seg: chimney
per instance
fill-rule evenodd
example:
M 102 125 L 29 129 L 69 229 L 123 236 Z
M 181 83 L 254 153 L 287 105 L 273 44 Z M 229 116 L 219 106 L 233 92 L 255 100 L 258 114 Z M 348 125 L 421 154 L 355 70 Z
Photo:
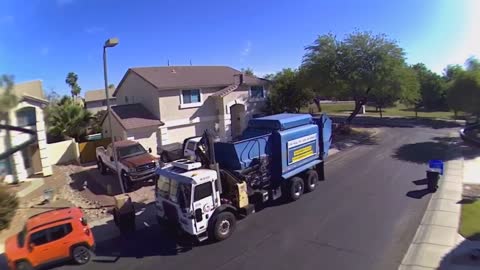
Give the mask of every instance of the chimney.
M 234 74 L 234 84 L 237 85 L 242 85 L 244 82 L 244 74 L 242 73 L 238 74 Z

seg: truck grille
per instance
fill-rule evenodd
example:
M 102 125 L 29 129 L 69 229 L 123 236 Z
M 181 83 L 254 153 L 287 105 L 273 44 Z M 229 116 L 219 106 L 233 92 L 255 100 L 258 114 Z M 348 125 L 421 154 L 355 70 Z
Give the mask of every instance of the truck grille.
M 151 162 L 153 163 L 148 163 L 137 167 L 137 172 L 140 172 L 145 171 L 151 169 L 155 167 L 155 163 Z

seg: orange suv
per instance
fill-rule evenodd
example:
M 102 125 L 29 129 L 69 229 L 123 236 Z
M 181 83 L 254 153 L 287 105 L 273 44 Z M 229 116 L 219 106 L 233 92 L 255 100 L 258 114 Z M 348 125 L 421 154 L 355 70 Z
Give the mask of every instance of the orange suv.
M 71 259 L 78 264 L 84 264 L 90 261 L 95 244 L 92 232 L 88 226 L 82 212 L 79 208 L 61 208 L 34 215 L 28 219 L 22 231 L 6 240 L 5 245 L 5 253 L 9 268 L 19 270 L 27 270 L 32 269 L 38 266 L 47 264 L 64 259 Z

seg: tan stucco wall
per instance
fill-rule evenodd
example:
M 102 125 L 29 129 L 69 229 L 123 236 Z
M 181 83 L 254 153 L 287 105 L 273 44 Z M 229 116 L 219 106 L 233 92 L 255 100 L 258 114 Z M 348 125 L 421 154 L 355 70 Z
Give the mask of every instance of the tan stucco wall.
M 135 73 L 131 71 L 125 76 L 127 76 L 123 82 L 117 90 L 116 97 L 116 101 L 118 105 L 136 103 L 140 103 L 156 117 L 160 118 L 159 102 L 157 94 L 157 89 L 147 82 L 142 78 Z M 128 98 L 128 103 L 125 99 L 126 95 Z
M 175 142 L 183 143 L 183 140 L 189 137 L 196 136 L 201 136 L 206 129 L 215 130 L 215 120 L 210 120 L 208 121 L 203 121 L 196 123 L 169 128 L 167 129 L 168 133 L 168 143 L 177 143 Z
M 155 155 L 157 151 L 156 152 L 157 146 L 157 137 L 156 133 L 158 129 L 157 127 L 145 127 L 147 128 L 143 128 L 128 130 L 127 133 L 127 139 L 136 141 L 140 143 L 147 151 L 150 147 L 152 150 L 152 155 Z
M 111 117 L 112 127 L 114 132 L 115 140 L 116 141 L 126 139 L 126 133 L 122 126 L 120 124 L 115 117 Z M 104 138 L 111 138 L 111 133 L 109 127 L 109 125 L 108 116 L 107 116 L 102 125 L 102 134 Z
M 70 139 L 72 140 L 68 140 L 50 144 L 47 144 L 47 149 L 49 156 L 49 160 L 51 164 L 61 164 L 76 160 L 78 160 L 79 156 L 78 146 L 74 139 Z
M 181 102 L 181 89 L 164 90 L 158 91 L 158 98 L 160 101 L 160 110 L 161 114 L 160 120 L 164 122 L 188 118 L 191 119 L 199 117 L 215 116 L 217 113 L 214 99 L 209 96 L 221 89 L 222 88 L 201 88 L 201 98 L 203 102 L 203 105 L 199 107 L 189 108 L 180 108 Z
M 85 102 L 85 106 L 87 110 L 93 114 L 95 114 L 99 111 L 103 110 L 107 110 L 107 106 L 102 103 L 104 101 L 99 100 L 97 101 L 93 101 Z M 115 99 L 111 99 L 110 101 L 110 105 L 112 106 L 116 105 L 116 101 Z

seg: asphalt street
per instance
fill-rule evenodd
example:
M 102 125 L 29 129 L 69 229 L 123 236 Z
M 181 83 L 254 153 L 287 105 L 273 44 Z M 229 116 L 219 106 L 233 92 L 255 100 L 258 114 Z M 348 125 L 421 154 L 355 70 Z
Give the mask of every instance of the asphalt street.
M 311 269 L 396 269 L 408 248 L 427 206 L 430 195 L 422 190 L 426 187 L 412 182 L 424 178 L 427 159 L 440 157 L 446 149 L 444 138 L 453 129 L 405 128 L 381 128 L 376 139 L 338 153 L 330 158 L 326 165 L 326 181 L 321 182 L 316 191 L 305 195 L 297 202 L 270 206 L 239 222 L 235 234 L 225 242 L 196 245 L 177 244 L 172 233 L 163 230 L 154 223 L 148 224 L 128 238 L 118 238 L 98 243 L 97 256 L 92 263 L 84 266 L 66 265 L 57 269 L 89 269 L 93 270 L 116 269 L 210 269 L 286 269 L 290 270 Z M 416 196 L 406 196 L 412 193 Z

